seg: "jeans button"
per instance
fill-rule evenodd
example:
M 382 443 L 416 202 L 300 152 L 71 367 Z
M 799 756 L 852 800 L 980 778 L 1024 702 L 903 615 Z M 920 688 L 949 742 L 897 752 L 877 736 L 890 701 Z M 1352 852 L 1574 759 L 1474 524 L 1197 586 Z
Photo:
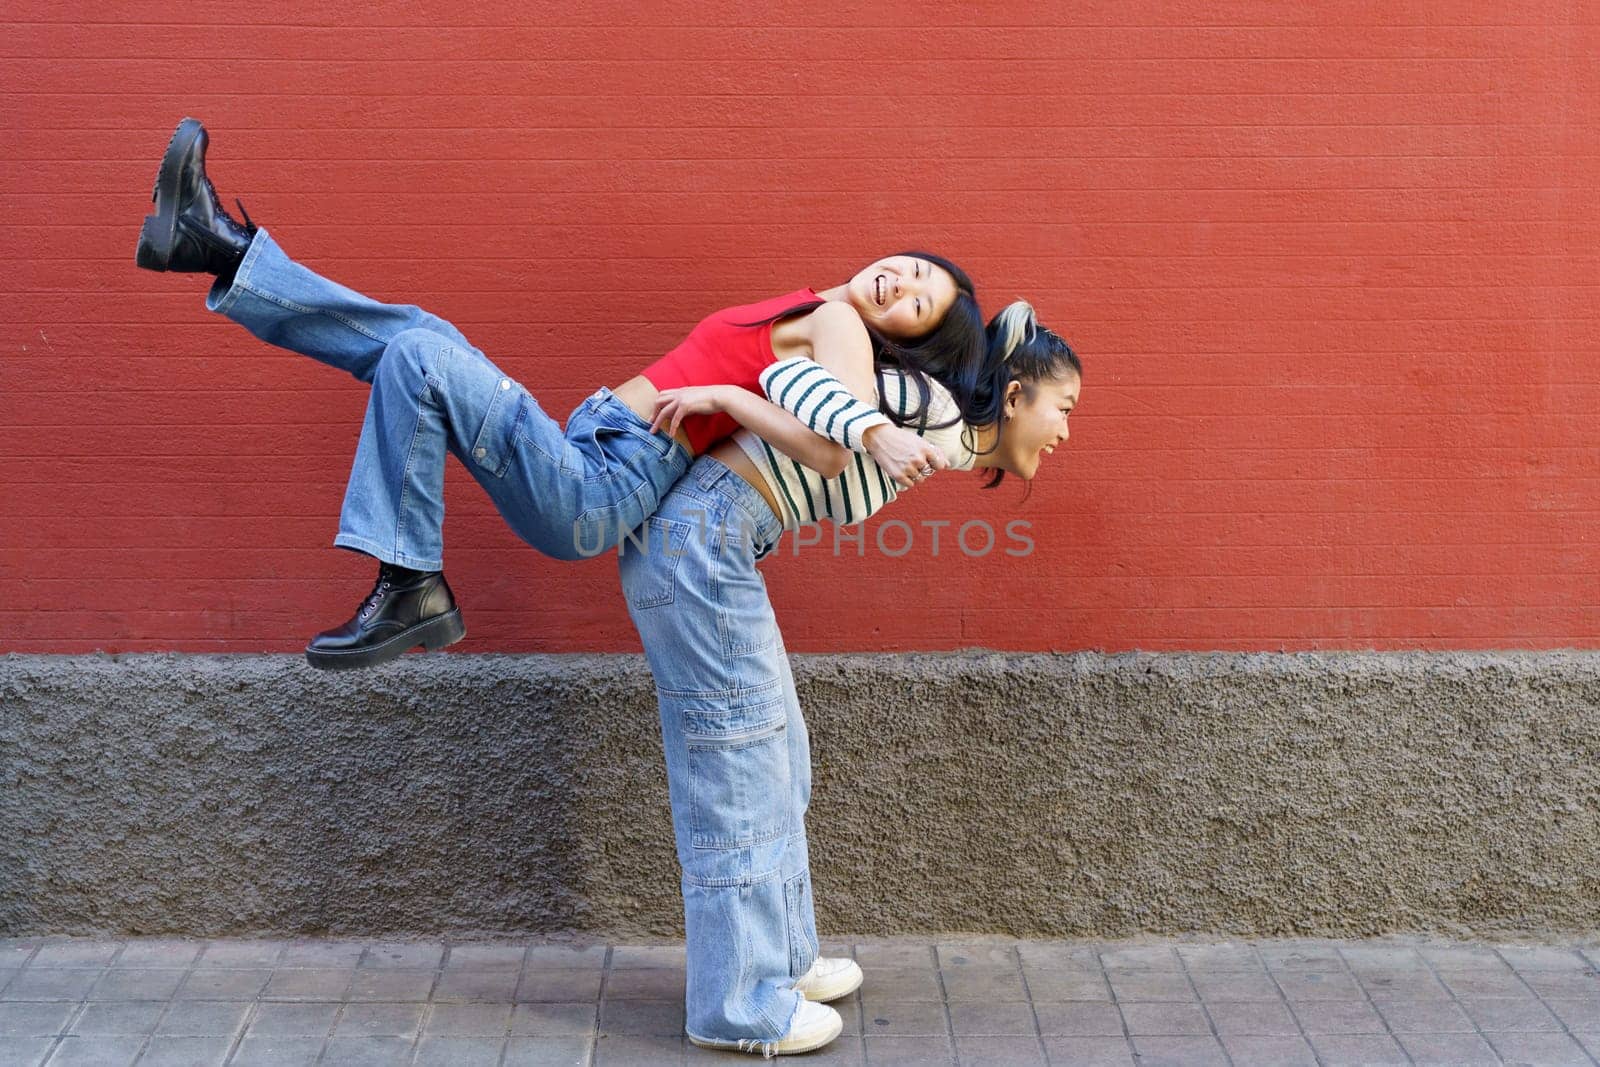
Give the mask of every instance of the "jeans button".
M 510 383 L 508 379 L 502 379 L 500 383 L 500 388 L 502 391 L 510 389 Z
M 479 459 L 483 459 L 486 454 L 486 449 L 482 447 L 474 448 L 474 456 Z

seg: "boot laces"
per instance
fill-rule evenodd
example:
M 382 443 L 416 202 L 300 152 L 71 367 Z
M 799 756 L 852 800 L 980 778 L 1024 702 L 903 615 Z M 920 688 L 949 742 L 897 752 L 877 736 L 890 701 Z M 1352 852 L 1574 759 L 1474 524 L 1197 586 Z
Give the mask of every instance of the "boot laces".
M 363 621 L 380 606 L 390 586 L 389 578 L 385 573 L 379 580 L 371 594 L 358 613 L 358 618 Z

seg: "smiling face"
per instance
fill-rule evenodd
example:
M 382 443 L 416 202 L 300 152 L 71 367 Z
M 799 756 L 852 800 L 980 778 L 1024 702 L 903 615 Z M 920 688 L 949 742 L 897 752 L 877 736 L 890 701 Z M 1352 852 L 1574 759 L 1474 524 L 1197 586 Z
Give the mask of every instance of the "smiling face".
M 909 256 L 893 256 L 875 263 L 858 273 L 846 285 L 846 297 L 867 325 L 893 340 L 906 341 L 926 336 L 940 324 L 956 299 L 957 285 L 949 272 L 926 260 Z
M 1009 418 L 999 439 L 994 465 L 1025 479 L 1033 478 L 1044 457 L 1066 442 L 1069 436 L 1068 417 L 1077 404 L 1081 388 L 1081 377 L 1068 369 L 1066 374 L 1026 384 L 1014 379 L 1009 385 L 1003 411 Z

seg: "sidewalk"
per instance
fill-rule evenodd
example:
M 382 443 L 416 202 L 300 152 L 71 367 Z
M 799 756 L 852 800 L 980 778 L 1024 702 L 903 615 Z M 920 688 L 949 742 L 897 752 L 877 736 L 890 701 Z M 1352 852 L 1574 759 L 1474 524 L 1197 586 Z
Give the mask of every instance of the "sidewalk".
M 820 1064 L 1347 1064 L 1600 1064 L 1600 945 L 1514 946 L 1403 939 L 1374 941 L 1128 942 L 871 940 L 825 945 L 825 955 L 853 954 L 867 973 L 862 991 L 836 1004 L 845 1019 L 844 1037 L 797 1062 Z M 0 1065 L 300 1064 L 583 1065 L 759 1062 L 756 1057 L 688 1047 L 682 1036 L 682 945 L 573 944 L 526 940 L 456 942 L 0 939 Z

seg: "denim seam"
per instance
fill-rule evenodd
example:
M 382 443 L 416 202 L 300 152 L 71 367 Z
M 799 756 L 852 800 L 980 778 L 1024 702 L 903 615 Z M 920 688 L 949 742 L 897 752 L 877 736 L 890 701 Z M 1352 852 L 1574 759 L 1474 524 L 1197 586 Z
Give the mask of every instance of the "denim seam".
M 423 570 L 442 570 L 442 560 L 416 557 L 386 549 L 377 543 L 359 536 L 342 531 L 335 535 L 334 546 L 355 549 L 382 560 L 385 553 L 395 556 L 394 560 L 390 561 L 409 568 Z
M 781 868 L 775 868 L 766 872 L 730 877 L 702 878 L 685 874 L 684 878 L 690 884 L 700 888 L 718 889 L 723 888 L 752 887 L 776 880 L 781 877 Z
M 658 698 L 665 697 L 680 699 L 705 699 L 712 700 L 762 694 L 772 689 L 781 688 L 781 679 L 776 678 L 753 685 L 738 686 L 717 690 L 676 690 L 657 686 Z
M 391 339 L 387 339 L 363 327 L 356 321 L 325 309 L 311 308 L 260 290 L 252 286 L 247 279 L 236 278 L 236 287 L 249 292 L 259 298 L 289 310 L 302 314 L 315 314 L 335 321 L 370 339 L 386 345 Z
M 396 519 L 396 554 L 400 554 L 400 547 L 404 542 L 407 510 L 406 505 L 409 495 L 409 485 L 416 445 L 421 435 L 421 405 L 425 402 L 423 398 L 435 385 L 435 380 L 425 373 L 421 392 L 415 398 L 418 406 L 416 418 L 406 460 L 402 470 L 402 485 Z

